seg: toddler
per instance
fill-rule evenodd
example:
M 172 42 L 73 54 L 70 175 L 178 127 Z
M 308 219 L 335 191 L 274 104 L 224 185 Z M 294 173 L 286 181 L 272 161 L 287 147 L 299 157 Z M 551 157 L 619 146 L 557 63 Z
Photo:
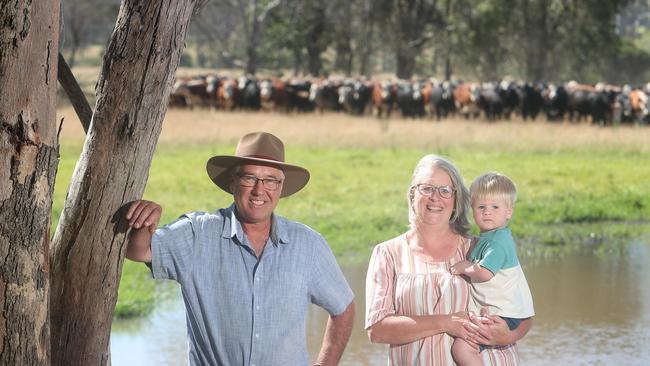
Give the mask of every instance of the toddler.
M 480 314 L 485 307 L 490 315 L 498 315 L 504 319 L 511 330 L 516 329 L 522 320 L 533 316 L 534 312 L 531 293 L 517 257 L 514 239 L 508 225 L 513 213 L 517 192 L 514 184 L 507 176 L 492 171 L 479 177 L 470 186 L 470 197 L 473 216 L 480 230 L 478 241 L 471 251 L 469 261 L 458 262 L 451 269 L 452 274 L 468 276 L 471 281 L 471 286 L 468 310 Z M 458 365 L 482 365 L 482 359 L 479 353 L 486 347 L 482 345 L 478 348 L 457 337 L 452 347 L 452 354 Z

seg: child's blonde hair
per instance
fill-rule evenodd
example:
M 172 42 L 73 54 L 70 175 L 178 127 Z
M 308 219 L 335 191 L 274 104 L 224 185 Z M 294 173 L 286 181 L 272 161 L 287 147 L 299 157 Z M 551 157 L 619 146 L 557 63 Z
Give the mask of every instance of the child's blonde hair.
M 517 195 L 516 185 L 505 175 L 498 172 L 490 172 L 480 176 L 474 180 L 470 188 L 470 199 L 473 204 L 477 199 L 491 197 L 491 198 L 502 199 L 508 204 L 510 208 L 514 208 Z

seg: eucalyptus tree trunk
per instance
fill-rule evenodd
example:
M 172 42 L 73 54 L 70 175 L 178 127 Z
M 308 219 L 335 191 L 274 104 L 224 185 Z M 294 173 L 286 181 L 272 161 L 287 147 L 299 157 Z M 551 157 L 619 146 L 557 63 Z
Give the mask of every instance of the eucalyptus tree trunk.
M 453 45 L 452 38 L 453 29 L 452 24 L 452 11 L 453 5 L 452 0 L 447 0 L 445 4 L 445 25 L 446 23 L 445 32 L 445 68 L 444 77 L 445 81 L 450 81 L 453 72 L 451 59 L 453 51 L 452 46 Z
M 415 62 L 416 58 L 419 53 L 419 50 L 413 48 L 408 45 L 398 44 L 395 53 L 397 61 L 397 67 L 396 74 L 398 78 L 403 79 L 410 79 L 413 75 L 415 67 Z
M 374 36 L 375 24 L 375 15 L 373 9 L 373 4 L 371 0 L 367 0 L 362 3 L 362 11 L 363 17 L 362 21 L 363 33 L 362 35 L 363 39 L 361 47 L 360 45 L 361 50 L 360 63 L 360 74 L 370 79 L 373 73 L 372 71 L 371 58 L 373 51 L 372 41 Z
M 258 18 L 258 4 L 257 0 L 253 0 L 251 6 L 251 27 L 247 48 L 247 56 L 246 73 L 248 74 L 255 75 L 257 68 L 258 57 L 257 50 L 258 45 L 260 36 L 260 22 Z
M 142 196 L 146 182 L 152 157 L 161 128 L 176 69 L 178 65 L 190 19 L 197 0 L 123 0 L 113 34 L 108 45 L 96 88 L 97 103 L 83 149 L 72 178 L 65 204 L 52 244 L 51 319 L 52 365 L 110 365 L 109 337 L 127 240 L 127 226 L 123 218 L 126 204 Z
M 335 4 L 336 9 L 333 15 L 336 23 L 333 30 L 336 54 L 334 64 L 334 70 L 343 71 L 345 76 L 350 76 L 352 73 L 353 52 L 352 47 L 352 18 L 354 17 L 351 1 L 344 0 Z M 316 34 L 316 41 L 322 44 L 317 50 L 316 58 L 319 69 L 317 70 L 320 74 L 320 68 L 322 67 L 321 56 L 327 46 L 321 39 L 325 37 L 326 25 L 325 8 L 319 9 L 317 7 L 313 16 L 314 20 L 310 22 L 313 28 L 312 32 Z M 359 20 L 364 23 L 369 22 L 369 18 L 365 17 Z M 370 40 L 366 38 L 367 43 L 362 46 L 367 46 Z M 312 37 L 310 33 L 310 43 L 313 44 Z M 362 47 L 360 44 L 357 49 Z
M 421 53 L 423 48 L 432 36 L 428 30 L 432 24 L 439 23 L 441 16 L 436 6 L 437 0 L 398 0 L 395 5 L 393 22 L 395 37 L 393 47 L 397 64 L 397 68 L 396 73 L 398 78 L 405 79 L 411 78 L 415 71 L 416 59 Z
M 305 36 L 307 41 L 306 48 L 308 59 L 308 69 L 310 74 L 315 77 L 321 76 L 322 70 L 322 63 L 321 56 L 327 46 L 327 41 L 325 37 L 325 33 L 327 29 L 326 18 L 326 9 L 324 3 L 316 2 L 310 5 L 307 15 L 306 16 L 309 24 L 305 32 Z
M 58 150 L 56 124 L 56 99 L 59 19 L 59 1 L 0 0 L 0 365 L 48 365 L 50 355 L 48 313 L 48 296 L 49 292 L 48 263 L 49 232 L 53 189 L 58 161 Z

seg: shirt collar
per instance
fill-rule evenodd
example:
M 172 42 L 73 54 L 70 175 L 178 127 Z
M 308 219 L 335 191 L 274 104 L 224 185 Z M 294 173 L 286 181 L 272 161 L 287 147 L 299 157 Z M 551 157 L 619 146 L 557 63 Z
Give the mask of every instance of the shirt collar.
M 236 207 L 233 202 L 226 210 L 224 216 L 224 223 L 222 231 L 222 237 L 232 239 L 236 237 L 240 243 L 243 243 L 244 233 L 241 224 L 237 218 L 235 211 L 236 211 Z M 284 218 L 274 213 L 272 217 L 271 241 L 276 245 L 280 243 L 284 244 L 289 243 L 287 232 L 287 225 Z

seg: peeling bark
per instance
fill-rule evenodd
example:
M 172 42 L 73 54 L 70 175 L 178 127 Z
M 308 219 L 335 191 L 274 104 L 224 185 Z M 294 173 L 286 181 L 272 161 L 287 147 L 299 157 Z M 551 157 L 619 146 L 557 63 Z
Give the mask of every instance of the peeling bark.
M 56 74 L 57 66 L 59 14 L 59 1 L 0 0 L 0 365 L 49 365 L 50 348 L 49 343 L 48 300 L 49 291 L 48 262 L 49 231 L 53 190 L 58 160 L 58 144 L 56 138 L 56 83 L 52 83 L 50 76 Z
M 106 365 L 110 363 L 109 344 L 110 331 L 127 240 L 127 226 L 123 218 L 125 204 L 142 197 L 151 161 L 166 109 L 166 101 L 171 91 L 174 75 L 180 59 L 186 33 L 196 0 L 125 0 L 122 4 L 116 25 L 105 55 L 96 90 L 98 98 L 84 147 L 72 178 L 64 208 L 52 243 L 51 322 L 52 365 Z

